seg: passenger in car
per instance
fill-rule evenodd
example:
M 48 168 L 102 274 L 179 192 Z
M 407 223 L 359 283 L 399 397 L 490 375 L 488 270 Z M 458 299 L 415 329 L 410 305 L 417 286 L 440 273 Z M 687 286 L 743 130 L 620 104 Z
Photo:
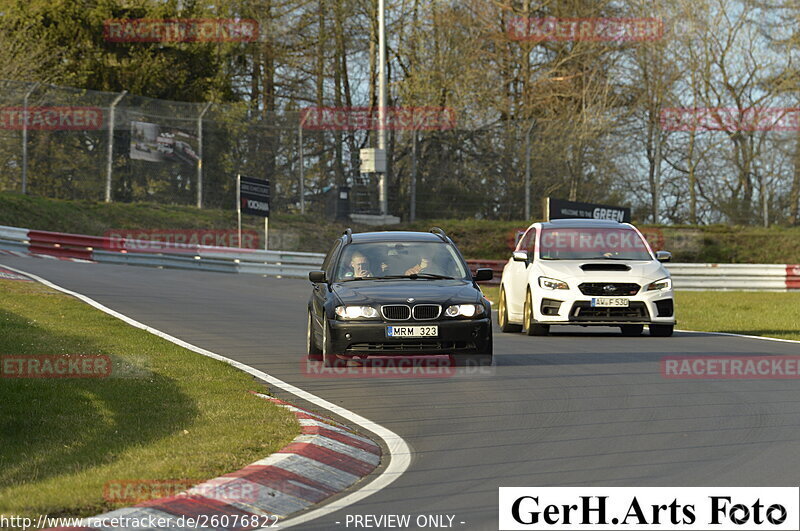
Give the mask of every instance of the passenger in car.
M 417 274 L 425 271 L 428 267 L 430 263 L 428 259 L 424 257 L 420 257 L 419 261 L 414 265 L 406 270 L 404 274 L 406 275 Z

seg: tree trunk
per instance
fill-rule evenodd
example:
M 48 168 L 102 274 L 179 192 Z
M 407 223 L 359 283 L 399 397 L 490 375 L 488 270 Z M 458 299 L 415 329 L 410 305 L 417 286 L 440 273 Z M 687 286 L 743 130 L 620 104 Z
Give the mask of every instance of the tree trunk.
M 791 225 L 797 225 L 800 221 L 800 138 L 795 147 L 793 170 L 793 178 L 790 193 L 790 214 L 789 221 Z
M 263 123 L 269 126 L 274 123 L 274 113 L 276 108 L 275 83 L 275 51 L 271 37 L 268 32 L 263 47 L 263 69 L 262 73 L 263 79 L 263 98 L 262 109 Z M 274 182 L 278 147 L 279 134 L 276 129 L 266 128 L 264 177 Z M 264 8 L 264 20 L 271 22 L 272 18 L 272 0 L 266 0 Z M 263 170 L 258 169 L 259 173 Z

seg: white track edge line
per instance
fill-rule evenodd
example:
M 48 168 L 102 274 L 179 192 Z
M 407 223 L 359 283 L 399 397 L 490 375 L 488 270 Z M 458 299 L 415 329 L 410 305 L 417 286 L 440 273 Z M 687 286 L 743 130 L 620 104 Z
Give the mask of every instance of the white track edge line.
M 749 339 L 757 339 L 761 340 L 777 342 L 794 343 L 800 343 L 800 340 L 794 340 L 761 336 L 755 336 L 751 335 L 720 332 L 701 331 L 687 330 L 676 329 L 675 332 L 682 332 L 696 334 L 705 334 L 725 336 L 748 338 Z
M 39 276 L 11 267 L 0 264 L 0 266 L 28 277 L 49 287 L 76 298 L 101 311 L 119 319 L 132 326 L 141 329 L 177 345 L 197 353 L 226 363 L 313 404 L 336 414 L 380 437 L 386 443 L 390 457 L 390 463 L 376 478 L 356 491 L 322 507 L 318 508 L 280 522 L 281 527 L 290 527 L 305 523 L 340 510 L 384 489 L 401 476 L 410 465 L 410 448 L 404 439 L 392 431 L 375 422 L 261 371 L 237 361 L 196 346 L 133 319 L 121 313 L 111 309 L 86 296 L 59 286 Z M 267 531 L 272 528 L 260 528 Z

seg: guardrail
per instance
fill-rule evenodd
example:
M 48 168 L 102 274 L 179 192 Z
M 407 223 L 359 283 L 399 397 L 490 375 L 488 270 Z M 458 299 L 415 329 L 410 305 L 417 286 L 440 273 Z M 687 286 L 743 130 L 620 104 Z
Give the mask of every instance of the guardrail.
M 75 258 L 107 263 L 237 273 L 243 273 L 300 278 L 306 278 L 308 271 L 321 266 L 324 257 L 321 253 L 270 251 L 184 244 L 93 236 L 31 230 L 14 227 L 0 226 L 0 249 L 49 255 L 61 258 Z M 772 291 L 800 290 L 800 265 L 774 264 L 718 264 L 666 263 L 677 290 L 739 290 Z M 490 267 L 495 273 L 494 279 L 486 284 L 499 284 L 506 260 L 467 260 L 471 270 Z
M 0 249 L 20 251 L 66 258 L 75 258 L 106 263 L 238 273 L 245 273 L 303 278 L 307 276 L 308 271 L 321 265 L 325 255 L 319 253 L 273 251 L 184 244 L 39 231 L 5 226 L 0 226 Z
M 685 290 L 742 290 L 765 291 L 783 291 L 800 288 L 788 274 L 795 266 L 780 264 L 727 264 L 679 263 L 671 264 L 667 263 L 666 266 L 672 276 L 674 289 Z

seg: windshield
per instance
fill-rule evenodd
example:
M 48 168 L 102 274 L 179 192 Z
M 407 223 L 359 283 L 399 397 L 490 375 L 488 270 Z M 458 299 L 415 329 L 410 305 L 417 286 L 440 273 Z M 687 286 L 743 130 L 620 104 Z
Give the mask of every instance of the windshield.
M 376 242 L 372 243 L 354 243 L 345 248 L 338 263 L 334 277 L 336 282 L 359 279 L 375 279 L 383 277 L 414 276 L 421 278 L 445 277 L 462 279 L 471 277 L 451 245 L 443 242 Z
M 550 260 L 616 259 L 621 260 L 649 260 L 653 259 L 640 235 L 634 229 L 582 228 L 544 228 L 542 232 L 539 244 L 539 255 L 541 259 Z

